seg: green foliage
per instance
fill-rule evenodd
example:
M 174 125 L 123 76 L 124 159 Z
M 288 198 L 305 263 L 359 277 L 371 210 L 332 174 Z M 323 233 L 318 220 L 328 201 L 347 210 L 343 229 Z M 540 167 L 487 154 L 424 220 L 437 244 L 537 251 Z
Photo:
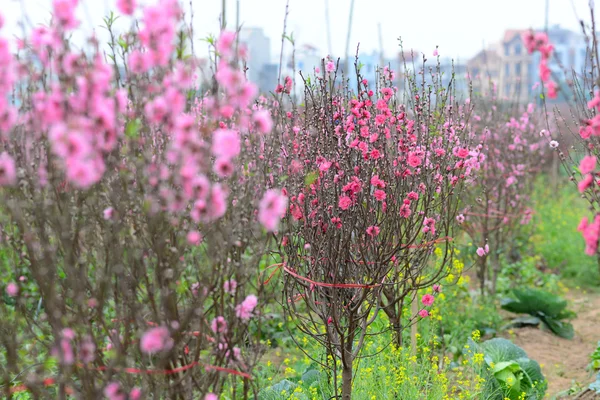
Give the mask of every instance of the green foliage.
M 136 119 L 132 120 L 130 120 L 127 124 L 125 130 L 125 135 L 129 138 L 133 139 L 138 137 L 139 135 L 139 130 L 141 126 L 141 122 L 139 118 Z
M 572 324 L 561 320 L 575 317 L 575 314 L 571 311 L 567 310 L 567 301 L 551 293 L 537 289 L 529 288 L 525 289 L 514 289 L 512 292 L 515 298 L 506 298 L 502 300 L 501 307 L 508 311 L 519 314 L 528 314 L 539 319 L 550 330 L 558 336 L 569 339 L 573 338 L 574 333 Z
M 566 180 L 561 180 L 555 185 L 551 184 L 548 177 L 542 177 L 536 184 L 536 189 L 533 195 L 533 207 L 535 211 L 533 219 L 535 230 L 530 240 L 533 245 L 534 253 L 542 258 L 548 269 L 555 270 L 573 286 L 590 287 L 597 287 L 600 282 L 597 259 L 584 254 L 585 244 L 583 238 L 577 230 L 578 225 L 584 216 L 589 216 L 588 205 L 579 195 L 576 187 Z
M 600 342 L 599 340 L 597 348 L 595 350 L 590 356 L 591 361 L 588 367 L 590 369 L 594 371 L 600 369 Z
M 310 171 L 305 177 L 305 184 L 307 187 L 313 184 L 318 178 L 318 175 L 319 177 L 318 171 Z
M 535 287 L 542 288 L 553 293 L 560 293 L 564 287 L 561 282 L 559 275 L 541 269 L 544 260 L 538 255 L 527 255 L 534 250 L 525 245 L 523 258 L 517 261 L 510 262 L 504 258 L 501 259 L 502 266 L 497 285 L 497 293 L 501 294 L 510 292 L 512 289 L 522 287 Z
M 473 331 L 479 331 L 483 336 L 492 337 L 498 332 L 502 323 L 502 318 L 498 312 L 498 308 L 493 298 L 483 296 L 477 291 L 471 290 L 472 283 L 467 275 L 457 278 L 451 274 L 442 284 L 442 292 L 437 297 L 432 310 L 432 317 L 422 323 L 438 326 L 438 334 L 442 337 L 444 346 L 452 355 L 453 361 L 457 361 L 463 354 L 464 346 Z M 462 269 L 462 263 L 457 260 L 454 265 L 459 264 Z
M 528 358 L 525 351 L 508 340 L 501 338 L 495 338 L 478 345 L 471 342 L 472 346 L 483 352 L 488 374 L 490 378 L 487 383 L 485 392 L 489 398 L 502 400 L 507 398 L 513 400 L 532 399 L 542 399 L 546 390 L 547 383 L 537 362 Z

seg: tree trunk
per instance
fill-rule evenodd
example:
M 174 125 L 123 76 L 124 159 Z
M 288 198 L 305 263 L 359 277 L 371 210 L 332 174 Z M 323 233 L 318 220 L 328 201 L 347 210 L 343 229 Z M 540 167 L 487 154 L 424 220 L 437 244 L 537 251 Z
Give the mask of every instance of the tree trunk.
M 491 291 L 493 297 L 496 293 L 497 282 L 499 275 L 501 267 L 498 254 L 494 254 L 492 258 L 492 267 L 493 271 L 492 280 L 492 287 Z
M 342 371 L 342 399 L 345 400 L 351 400 L 352 390 L 352 366 L 348 366 L 350 367 L 344 367 Z
M 483 255 L 485 256 L 479 258 L 478 263 L 478 278 L 480 283 L 480 287 L 481 295 L 484 296 L 485 294 L 485 286 L 486 264 L 486 260 L 487 256 Z
M 349 332 L 350 332 L 345 341 L 342 341 L 343 345 L 342 370 L 342 400 L 351 400 L 352 391 L 353 369 L 353 363 L 354 359 L 353 350 L 355 326 L 352 320 L 349 324 Z
M 418 329 L 416 321 L 414 321 L 411 326 L 411 354 L 416 356 L 417 352 L 417 339 Z M 418 293 L 416 289 L 414 292 L 414 297 L 411 303 L 411 317 L 416 318 L 419 311 Z

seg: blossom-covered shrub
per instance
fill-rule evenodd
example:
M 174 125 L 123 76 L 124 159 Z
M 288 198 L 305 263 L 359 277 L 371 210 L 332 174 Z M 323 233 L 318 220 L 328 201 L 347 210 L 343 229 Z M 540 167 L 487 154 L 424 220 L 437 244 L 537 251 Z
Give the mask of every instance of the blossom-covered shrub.
M 585 241 L 585 254 L 598 257 L 598 244 L 600 237 L 600 196 L 599 185 L 600 181 L 597 169 L 597 160 L 600 155 L 600 90 L 598 90 L 598 58 L 594 56 L 597 39 L 597 33 L 591 27 L 595 25 L 594 18 L 594 3 L 589 3 L 591 23 L 581 21 L 582 30 L 587 44 L 586 57 L 583 71 L 563 71 L 568 81 L 570 91 L 566 97 L 569 103 L 571 115 L 568 117 L 559 112 L 555 112 L 548 116 L 549 120 L 557 121 L 565 134 L 564 137 L 572 142 L 572 146 L 559 146 L 555 140 L 555 147 L 558 152 L 559 158 L 570 178 L 583 198 L 588 201 L 593 212 L 591 217 L 584 216 L 577 228 L 582 234 Z M 546 45 L 551 48 L 551 44 Z
M 329 365 L 336 390 L 340 388 L 344 399 L 351 397 L 353 362 L 359 357 L 368 327 L 382 311 L 388 316 L 400 342 L 401 338 L 404 299 L 411 299 L 418 289 L 434 285 L 444 273 L 444 264 L 453 257 L 449 243 L 455 225 L 459 198 L 464 184 L 478 168 L 481 155 L 471 144 L 472 136 L 468 126 L 469 106 L 460 106 L 451 100 L 451 90 L 412 83 L 410 102 L 399 104 L 393 85 L 393 72 L 386 68 L 380 71 L 377 91 L 372 91 L 356 69 L 359 84 L 358 93 L 353 93 L 340 81 L 335 68 L 323 62 L 322 73 L 305 78 L 304 106 L 296 111 L 281 115 L 282 132 L 281 149 L 277 154 L 281 174 L 289 200 L 289 211 L 283 220 L 281 245 L 285 277 L 284 304 L 300 331 L 311 336 L 326 348 L 333 361 Z M 435 300 L 431 294 L 422 299 L 421 309 L 408 317 L 411 323 L 428 316 L 427 308 Z M 439 269 L 431 269 L 428 261 L 436 244 L 444 249 Z M 337 379 L 338 367 L 342 376 L 341 385 Z
M 484 156 L 479 173 L 474 178 L 474 185 L 465 195 L 466 205 L 457 218 L 459 222 L 477 247 L 477 270 L 482 294 L 488 282 L 491 292 L 495 293 L 503 256 L 506 260 L 514 246 L 515 237 L 531 220 L 533 211 L 530 207 L 530 197 L 536 177 L 542 170 L 541 165 L 548 148 L 548 133 L 543 128 L 543 117 L 530 102 L 526 107 L 515 104 L 504 104 L 496 100 L 495 93 L 490 93 L 491 99 L 481 98 L 473 99 L 476 104 L 473 119 L 473 129 L 478 135 Z
M 224 32 L 212 43 L 215 56 L 213 81 L 200 81 L 198 60 L 186 51 L 187 29 L 177 0 L 162 0 L 143 8 L 141 19 L 133 30 L 119 34 L 113 29 L 114 15 L 106 19 L 111 36 L 110 51 L 91 37 L 84 52 L 69 40 L 79 23 L 75 16 L 77 1 L 55 0 L 51 25 L 35 27 L 28 37 L 19 38 L 17 55 L 10 54 L 8 39 L 0 38 L 0 190 L 2 246 L 10 260 L 11 282 L 5 288 L 10 300 L 0 305 L 3 391 L 7 398 L 12 391 L 26 390 L 45 398 L 68 393 L 81 398 L 187 398 L 198 395 L 216 398 L 227 379 L 247 397 L 253 390 L 249 380 L 261 350 L 258 338 L 249 334 L 249 326 L 260 322 L 262 304 L 268 297 L 257 276 L 271 237 L 263 233 L 274 229 L 286 206 L 285 199 L 273 206 L 273 191 L 267 191 L 263 171 L 265 161 L 256 155 L 272 128 L 271 114 L 241 70 L 234 32 Z M 136 10 L 134 1 L 119 1 L 119 9 L 126 15 Z M 22 375 L 23 387 L 11 388 L 12 377 Z

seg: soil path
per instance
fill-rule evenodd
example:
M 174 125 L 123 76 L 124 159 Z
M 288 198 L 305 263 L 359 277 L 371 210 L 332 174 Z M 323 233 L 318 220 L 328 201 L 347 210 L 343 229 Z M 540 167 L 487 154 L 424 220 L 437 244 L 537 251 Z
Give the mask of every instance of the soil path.
M 570 302 L 570 308 L 578 314 L 572 322 L 575 332 L 575 337 L 571 340 L 562 339 L 544 330 L 532 328 L 515 329 L 510 338 L 525 350 L 529 357 L 539 362 L 550 386 L 547 392 L 551 398 L 557 394 L 579 384 L 585 388 L 594 379 L 591 373 L 586 370 L 590 355 L 595 349 L 600 338 L 600 294 L 577 293 L 573 290 L 567 297 Z

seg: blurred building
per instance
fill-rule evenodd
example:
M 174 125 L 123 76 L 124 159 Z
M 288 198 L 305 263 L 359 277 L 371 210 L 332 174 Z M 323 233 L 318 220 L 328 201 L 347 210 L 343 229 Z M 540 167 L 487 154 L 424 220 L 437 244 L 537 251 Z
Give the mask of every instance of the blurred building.
M 519 100 L 527 99 L 532 97 L 536 83 L 539 82 L 539 66 L 541 57 L 539 53 L 529 54 L 523 40 L 523 35 L 529 31 L 525 29 L 521 30 L 507 30 L 500 42 L 483 50 L 467 62 L 470 77 L 473 82 L 474 91 L 484 92 L 491 82 L 496 88 L 500 98 Z M 559 81 L 564 80 L 573 71 L 579 75 L 584 69 L 586 58 L 586 43 L 583 35 L 562 28 L 557 25 L 548 29 L 549 40 L 554 46 L 555 50 L 549 64 L 555 79 Z
M 262 66 L 261 71 L 260 69 L 259 79 L 255 82 L 258 86 L 260 93 L 267 94 L 275 90 L 277 85 L 277 81 L 279 70 L 279 64 L 270 63 Z
M 490 90 L 490 86 L 499 81 L 500 72 L 501 64 L 502 66 L 501 58 L 496 50 L 487 49 L 481 51 L 475 56 L 467 62 L 467 70 L 472 83 L 473 93 L 478 94 L 486 92 Z
M 257 83 L 260 87 L 263 67 L 271 62 L 271 49 L 270 38 L 266 36 L 262 28 L 252 27 L 244 27 L 240 30 L 239 37 L 240 44 L 243 44 L 247 49 L 248 53 L 247 68 L 248 68 L 247 75 L 250 81 Z

